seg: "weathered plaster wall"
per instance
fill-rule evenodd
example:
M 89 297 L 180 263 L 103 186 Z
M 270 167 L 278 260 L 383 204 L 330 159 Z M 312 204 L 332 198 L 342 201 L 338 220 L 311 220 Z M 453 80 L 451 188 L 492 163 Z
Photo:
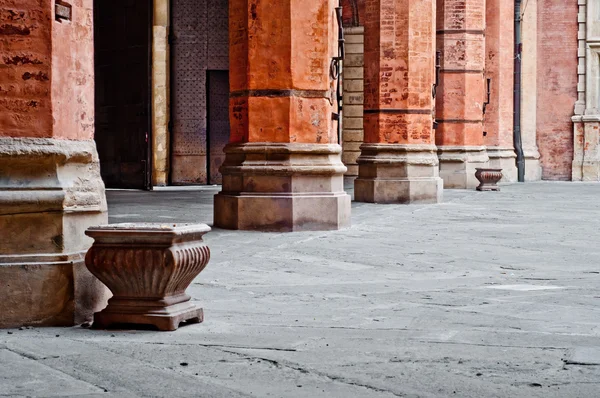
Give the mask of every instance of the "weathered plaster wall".
M 51 91 L 52 59 L 50 42 L 53 17 L 50 12 L 50 0 L 2 0 L 0 10 L 0 136 L 25 137 L 50 137 L 52 133 L 52 114 Z
M 94 128 L 94 76 L 93 13 L 93 0 L 76 0 L 72 2 L 73 8 L 72 21 L 52 22 L 52 96 L 53 118 L 54 127 L 52 137 L 57 138 L 84 140 L 93 140 Z
M 543 173 L 543 179 L 552 180 L 570 180 L 573 157 L 573 127 L 571 119 L 577 97 L 578 76 L 577 72 L 578 30 L 578 6 L 576 0 L 538 0 L 538 17 L 537 80 L 538 88 L 537 111 L 537 141 L 541 157 L 541 162 Z

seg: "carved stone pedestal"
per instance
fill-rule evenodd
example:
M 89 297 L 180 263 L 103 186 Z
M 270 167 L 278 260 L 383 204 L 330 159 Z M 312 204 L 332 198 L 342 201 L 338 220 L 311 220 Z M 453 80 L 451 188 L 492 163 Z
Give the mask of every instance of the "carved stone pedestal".
M 358 159 L 359 167 L 359 176 L 355 181 L 355 198 L 356 202 L 381 203 L 392 203 L 409 204 L 413 203 L 430 204 L 441 203 L 443 191 L 443 182 L 439 176 L 436 149 L 435 145 L 425 145 L 375 144 L 362 144 L 361 149 L 361 155 Z
M 27 325 L 40 326 L 71 326 L 91 320 L 94 312 L 104 307 L 109 296 L 107 289 L 86 269 L 83 258 L 92 241 L 83 233 L 89 226 L 107 223 L 106 203 L 94 140 L 82 141 L 41 138 L 0 138 L 0 329 Z
M 272 231 L 285 232 L 307 230 L 335 230 L 350 226 L 350 196 L 344 191 L 343 178 L 346 168 L 340 159 L 341 147 L 336 144 L 304 144 L 247 143 L 243 144 L 230 144 L 225 148 L 226 159 L 220 170 L 223 175 L 223 190 L 215 196 L 214 218 L 215 226 L 226 229 Z
M 118 324 L 133 325 L 137 324 L 152 325 L 163 331 L 172 331 L 177 329 L 180 323 L 186 321 L 196 323 L 203 322 L 203 311 L 195 306 L 185 291 L 194 278 L 206 267 L 210 257 L 210 249 L 203 243 L 202 236 L 211 230 L 206 224 L 117 224 L 90 228 L 85 232 L 96 241 L 86 255 L 86 267 L 113 292 L 114 296 L 110 299 L 107 307 L 94 315 L 94 328 L 102 328 Z

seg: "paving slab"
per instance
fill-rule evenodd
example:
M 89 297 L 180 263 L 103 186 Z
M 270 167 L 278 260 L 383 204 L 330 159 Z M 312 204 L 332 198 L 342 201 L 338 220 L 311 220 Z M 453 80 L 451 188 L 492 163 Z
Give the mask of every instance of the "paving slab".
M 502 186 L 502 192 L 446 191 L 444 202 L 438 205 L 378 205 L 353 203 L 352 227 L 341 231 L 276 234 L 213 229 L 205 238 L 212 250 L 212 260 L 188 291 L 205 311 L 204 324 L 185 326 L 173 333 L 121 330 L 92 330 L 79 327 L 0 331 L 0 396 L 52 396 L 349 397 L 600 397 L 600 241 L 600 185 L 581 183 L 528 183 Z M 168 189 L 151 192 L 107 191 L 110 222 L 189 222 L 212 223 L 212 198 L 217 189 Z

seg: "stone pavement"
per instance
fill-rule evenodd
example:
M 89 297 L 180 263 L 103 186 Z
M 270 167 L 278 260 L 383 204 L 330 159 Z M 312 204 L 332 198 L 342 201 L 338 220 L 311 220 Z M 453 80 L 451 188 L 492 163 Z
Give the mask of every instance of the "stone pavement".
M 215 230 L 206 236 L 214 257 L 189 291 L 205 310 L 206 322 L 183 327 L 173 333 L 146 331 L 100 331 L 75 327 L 0 331 L 0 396 L 157 397 L 512 397 L 600 397 L 600 317 L 600 185 L 571 183 L 531 183 L 504 187 L 501 193 L 480 193 L 473 191 L 446 191 L 443 205 L 412 206 L 353 204 L 353 227 L 344 231 L 271 234 Z M 169 222 L 211 222 L 213 189 L 150 192 L 108 191 L 111 222 L 142 221 Z

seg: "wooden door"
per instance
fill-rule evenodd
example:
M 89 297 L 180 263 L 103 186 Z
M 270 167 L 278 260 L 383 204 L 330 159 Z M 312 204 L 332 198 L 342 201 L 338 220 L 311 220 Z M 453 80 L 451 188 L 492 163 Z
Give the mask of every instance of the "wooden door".
M 222 184 L 222 178 L 219 169 L 225 159 L 225 155 L 223 151 L 229 140 L 230 133 L 229 114 L 229 75 L 228 71 L 224 71 L 208 70 L 207 82 L 208 130 L 208 143 L 209 151 L 208 164 L 209 184 Z
M 94 0 L 95 64 L 95 138 L 100 158 L 101 174 L 107 187 L 118 188 L 148 189 L 150 185 L 150 138 L 151 130 L 150 107 L 150 90 L 151 34 L 152 0 Z

